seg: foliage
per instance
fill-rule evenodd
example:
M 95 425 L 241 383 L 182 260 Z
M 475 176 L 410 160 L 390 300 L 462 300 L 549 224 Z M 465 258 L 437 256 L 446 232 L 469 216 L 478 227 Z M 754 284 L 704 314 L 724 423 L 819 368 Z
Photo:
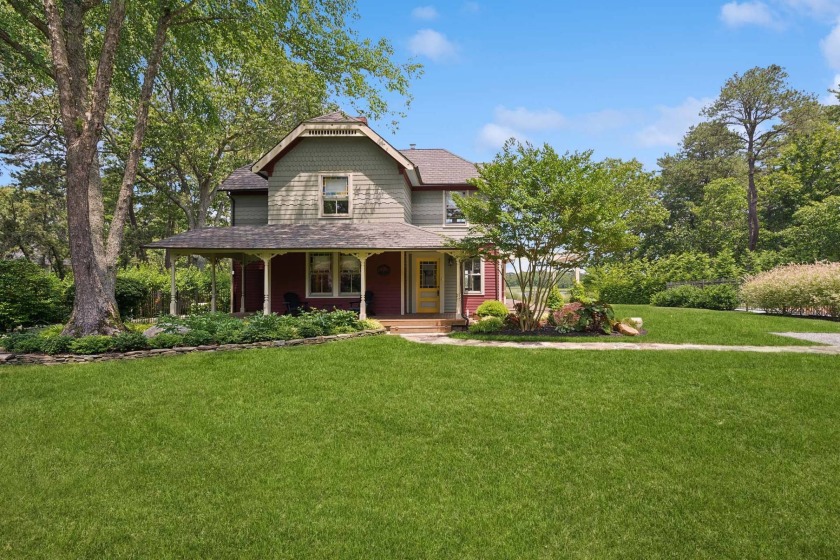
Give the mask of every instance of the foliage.
M 547 309 L 551 312 L 561 308 L 564 304 L 564 299 L 562 294 L 558 286 L 554 284 L 551 288 L 548 294 L 546 304 Z
M 612 326 L 615 319 L 615 313 L 611 305 L 598 302 L 589 303 L 573 302 L 564 306 L 553 314 L 553 323 L 557 331 L 561 333 L 578 332 L 584 332 L 608 334 L 612 332 Z
M 120 313 L 123 318 L 132 317 L 139 314 L 140 307 L 147 298 L 149 294 L 147 289 L 142 283 L 135 279 L 118 276 L 116 280 L 115 292 L 115 296 Z
M 691 285 L 685 285 L 676 287 L 654 294 L 650 303 L 655 306 L 664 307 L 673 307 L 694 308 L 714 310 L 734 310 L 739 303 L 738 290 L 734 286 L 723 284 L 708 286 L 704 288 Z
M 486 300 L 479 305 L 475 312 L 477 316 L 482 318 L 487 317 L 494 317 L 503 318 L 508 315 L 509 311 L 505 304 L 496 300 Z
M 0 260 L 0 331 L 6 331 L 19 326 L 27 326 L 60 322 L 66 320 L 68 311 L 63 300 L 63 291 L 59 280 L 36 265 L 24 259 Z
M 791 314 L 819 314 L 840 318 L 840 263 L 820 263 L 808 265 L 785 265 L 748 278 L 741 288 L 741 298 L 747 305 L 774 313 Z
M 791 226 L 782 232 L 787 246 L 788 255 L 792 260 L 800 262 L 812 262 L 823 259 L 836 262 L 840 261 L 840 195 L 832 195 L 818 202 L 812 202 L 802 207 L 793 214 Z
M 378 320 L 367 318 L 369 319 L 359 320 L 359 330 L 383 330 L 384 328 L 382 324 Z
M 150 347 L 156 349 L 167 349 L 185 345 L 183 335 L 174 333 L 161 333 L 150 339 L 149 342 Z
M 70 347 L 73 341 L 73 337 L 66 336 L 58 334 L 60 335 L 49 337 L 41 336 L 41 344 L 40 351 L 49 354 L 61 354 L 70 352 Z
M 198 329 L 190 330 L 183 335 L 183 342 L 185 346 L 198 346 L 213 344 L 214 339 L 213 335 L 207 331 Z
M 289 340 L 297 337 L 297 330 L 293 323 L 297 322 L 297 319 L 284 315 L 259 315 L 251 317 L 246 321 L 241 337 L 243 342 L 255 342 L 277 340 Z
M 106 353 L 113 351 L 114 345 L 115 337 L 100 335 L 90 335 L 74 339 L 69 346 L 70 353 L 85 355 Z
M 636 162 L 593 161 L 591 152 L 558 154 L 547 144 L 540 148 L 510 140 L 492 162 L 478 167 L 479 177 L 470 181 L 478 190 L 477 196 L 455 197 L 458 206 L 471 226 L 470 235 L 458 244 L 467 254 L 480 254 L 491 260 L 509 259 L 522 293 L 523 304 L 534 312 L 532 316 L 520 315 L 520 328 L 532 331 L 545 310 L 546 294 L 561 276 L 576 268 L 582 268 L 593 259 L 624 252 L 636 244 L 643 229 L 664 218 L 664 213 L 652 195 L 655 189 L 655 179 Z
M 148 349 L 149 345 L 148 339 L 143 334 L 134 332 L 125 332 L 113 337 L 112 346 L 112 350 L 116 352 L 125 352 Z
M 7 335 L 1 339 L 2 345 L 7 351 L 17 353 L 36 353 L 42 351 L 44 339 L 34 333 L 27 332 L 25 333 L 14 333 Z
M 593 289 L 589 289 L 581 282 L 574 282 L 570 291 L 570 303 L 583 303 L 588 304 L 598 299 L 597 290 Z M 558 307 L 562 309 L 562 304 Z
M 480 321 L 470 323 L 468 329 L 470 333 L 477 333 L 486 334 L 498 332 L 505 327 L 505 321 L 498 316 L 490 315 Z

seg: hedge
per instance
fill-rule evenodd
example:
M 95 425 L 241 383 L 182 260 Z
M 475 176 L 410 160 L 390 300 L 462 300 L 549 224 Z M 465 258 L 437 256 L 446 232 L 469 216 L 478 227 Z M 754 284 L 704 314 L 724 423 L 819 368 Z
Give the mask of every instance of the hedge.
M 773 313 L 808 315 L 821 315 L 840 318 L 840 263 L 819 263 L 808 265 L 791 265 L 781 266 L 760 274 L 748 278 L 741 288 L 741 297 L 745 304 Z

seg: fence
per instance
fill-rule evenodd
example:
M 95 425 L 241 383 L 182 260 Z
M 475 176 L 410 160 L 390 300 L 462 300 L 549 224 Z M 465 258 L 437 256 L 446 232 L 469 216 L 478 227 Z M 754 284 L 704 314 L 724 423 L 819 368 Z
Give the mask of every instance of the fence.
M 132 322 L 149 322 L 149 318 L 154 318 L 169 313 L 171 294 L 167 291 L 152 290 L 144 300 L 131 312 Z M 205 312 L 210 311 L 210 294 L 200 290 L 196 290 L 191 293 L 179 292 L 176 296 L 176 314 L 181 315 Z M 217 310 L 227 312 L 230 308 L 230 294 L 228 290 L 217 292 Z

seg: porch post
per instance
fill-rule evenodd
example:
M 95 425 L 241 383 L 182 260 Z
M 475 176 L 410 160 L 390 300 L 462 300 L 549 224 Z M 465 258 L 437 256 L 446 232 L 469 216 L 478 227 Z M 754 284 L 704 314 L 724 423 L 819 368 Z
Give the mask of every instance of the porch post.
M 361 321 L 367 318 L 366 301 L 365 297 L 366 285 L 366 261 L 369 256 L 369 253 L 360 253 L 356 255 L 360 262 L 360 269 L 361 277 L 360 288 L 361 294 L 360 294 L 359 317 Z
M 246 264 L 245 255 L 243 252 L 241 261 L 240 298 L 240 313 L 245 313 L 245 296 Z
M 462 268 L 463 260 L 460 256 L 456 256 L 456 318 L 463 319 L 463 279 Z
M 266 255 L 259 255 L 264 264 L 264 285 L 263 308 L 263 315 L 271 315 L 271 261 L 272 257 L 271 253 Z
M 217 260 L 214 255 L 211 259 L 211 312 L 215 313 L 217 310 L 217 293 L 216 270 L 216 266 Z
M 169 311 L 170 315 L 177 315 L 177 300 L 176 277 L 176 270 L 175 265 L 177 256 L 173 251 L 170 255 L 170 295 L 170 302 Z

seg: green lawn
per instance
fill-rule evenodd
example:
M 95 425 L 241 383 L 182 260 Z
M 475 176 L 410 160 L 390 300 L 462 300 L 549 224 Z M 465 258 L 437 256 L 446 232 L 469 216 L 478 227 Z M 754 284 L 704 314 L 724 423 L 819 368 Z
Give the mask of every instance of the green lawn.
M 824 356 L 697 352 L 569 352 L 418 345 L 396 337 L 375 337 L 317 346 L 207 354 L 86 365 L 0 368 L 0 557 L 5 558 L 518 558 L 840 558 L 840 358 Z
M 525 337 L 506 335 L 476 335 L 465 333 L 455 333 L 453 337 L 487 340 L 533 340 L 588 342 L 640 342 L 775 346 L 814 345 L 814 343 L 770 334 L 774 332 L 817 332 L 840 333 L 840 321 L 774 316 L 743 312 L 654 307 L 646 305 L 614 305 L 617 318 L 632 317 L 642 317 L 647 334 L 639 337 L 615 337 L 607 339 L 600 337 Z

